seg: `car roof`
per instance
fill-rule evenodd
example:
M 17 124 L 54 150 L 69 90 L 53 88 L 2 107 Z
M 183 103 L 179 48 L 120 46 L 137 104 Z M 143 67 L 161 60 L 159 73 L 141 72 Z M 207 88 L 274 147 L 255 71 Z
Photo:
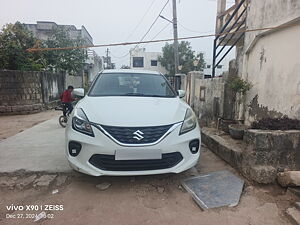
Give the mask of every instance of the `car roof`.
M 162 74 L 156 71 L 146 70 L 127 69 L 110 69 L 108 70 L 103 70 L 102 72 L 103 74 L 108 73 L 130 73 L 145 74 L 153 74 L 160 75 Z

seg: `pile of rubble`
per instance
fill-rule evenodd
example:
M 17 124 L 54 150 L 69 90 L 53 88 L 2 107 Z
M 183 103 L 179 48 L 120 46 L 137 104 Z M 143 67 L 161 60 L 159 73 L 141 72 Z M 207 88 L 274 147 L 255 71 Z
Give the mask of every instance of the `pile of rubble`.
M 300 171 L 285 171 L 277 174 L 277 180 L 279 184 L 283 187 L 288 188 L 288 191 L 293 192 L 291 193 L 298 195 L 300 198 Z M 286 213 L 290 220 L 296 224 L 298 224 L 300 225 L 300 202 L 295 202 L 291 207 L 286 210 Z
M 66 183 L 67 179 L 67 175 L 40 175 L 32 174 L 34 175 L 11 176 L 1 176 L 0 179 L 0 188 L 6 188 L 11 189 L 11 190 L 15 188 L 19 190 L 20 190 L 32 187 L 37 188 L 48 188 L 48 187 L 53 185 L 58 187 L 61 186 Z

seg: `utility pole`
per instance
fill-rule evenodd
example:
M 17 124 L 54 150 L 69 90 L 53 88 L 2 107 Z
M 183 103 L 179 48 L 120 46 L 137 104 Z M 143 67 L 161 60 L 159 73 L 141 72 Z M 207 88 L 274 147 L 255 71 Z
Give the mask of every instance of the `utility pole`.
M 174 54 L 175 70 L 175 75 L 178 74 L 179 59 L 178 48 L 178 38 L 177 21 L 177 15 L 176 0 L 173 0 L 173 25 L 174 41 L 174 45 L 173 43 L 174 49 Z

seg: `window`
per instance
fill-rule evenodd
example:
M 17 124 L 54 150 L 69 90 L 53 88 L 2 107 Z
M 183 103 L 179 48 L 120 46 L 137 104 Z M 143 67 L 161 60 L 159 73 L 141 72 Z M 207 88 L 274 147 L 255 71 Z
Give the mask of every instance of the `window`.
M 151 66 L 157 66 L 158 62 L 157 60 L 151 60 Z
M 211 67 L 211 65 L 207 65 L 207 68 L 210 69 Z
M 217 68 L 220 69 L 222 68 L 222 65 L 218 65 Z
M 167 81 L 162 75 L 150 74 L 126 73 L 102 73 L 97 79 L 89 92 L 89 96 L 128 96 L 151 97 L 176 97 L 176 94 L 171 87 Z
M 142 57 L 133 57 L 133 67 L 144 67 L 144 58 Z

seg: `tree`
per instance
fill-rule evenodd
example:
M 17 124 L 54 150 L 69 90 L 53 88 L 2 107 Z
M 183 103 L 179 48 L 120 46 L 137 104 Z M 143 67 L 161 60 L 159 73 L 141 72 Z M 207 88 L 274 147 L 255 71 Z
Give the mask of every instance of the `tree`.
M 0 69 L 19 70 L 27 70 L 38 71 L 42 70 L 51 71 L 67 71 L 70 73 L 76 73 L 83 69 L 86 57 L 86 51 L 82 49 L 58 50 L 53 51 L 31 52 L 26 51 L 26 50 L 35 46 L 44 47 L 50 48 L 57 47 L 71 47 L 84 45 L 84 41 L 80 38 L 74 39 L 71 38 L 68 31 L 63 28 L 54 29 L 47 41 L 41 41 L 33 37 L 33 35 L 24 25 L 17 21 L 15 24 L 7 24 L 0 32 Z
M 179 65 L 182 66 L 181 73 L 187 74 L 187 73 L 196 69 L 197 70 L 201 70 L 204 68 L 205 64 L 204 58 L 202 52 L 195 56 L 195 51 L 193 51 L 190 42 L 185 41 L 181 41 L 183 42 L 180 42 L 178 47 L 179 51 Z M 161 65 L 165 67 L 170 75 L 174 75 L 175 74 L 174 53 L 174 49 L 173 44 L 170 44 L 166 43 L 164 47 L 162 49 L 163 54 L 162 57 L 159 57 L 158 60 L 161 64 Z M 198 64 L 195 69 L 194 62 L 196 59 L 198 62 Z
M 19 70 L 39 70 L 43 67 L 39 60 L 39 53 L 30 53 L 25 50 L 31 48 L 35 43 L 37 41 L 30 32 L 26 29 L 24 25 L 19 22 L 14 23 L 16 24 L 7 24 L 0 32 L 0 69 Z
M 69 49 L 67 50 L 55 50 L 47 51 L 43 52 L 43 60 L 47 70 L 63 71 L 67 71 L 70 73 L 76 73 L 83 69 L 85 60 L 87 56 L 86 51 L 82 49 Z M 48 48 L 71 47 L 84 45 L 84 40 L 80 38 L 74 39 L 70 38 L 69 32 L 63 28 L 58 28 L 53 30 L 51 35 L 47 40 L 42 43 L 42 46 Z

